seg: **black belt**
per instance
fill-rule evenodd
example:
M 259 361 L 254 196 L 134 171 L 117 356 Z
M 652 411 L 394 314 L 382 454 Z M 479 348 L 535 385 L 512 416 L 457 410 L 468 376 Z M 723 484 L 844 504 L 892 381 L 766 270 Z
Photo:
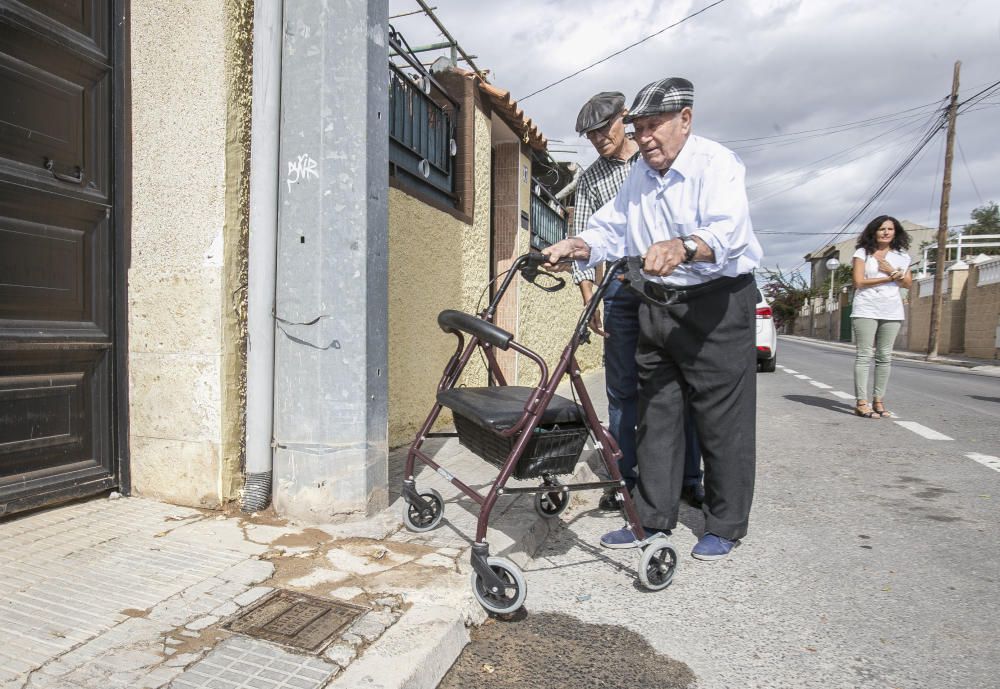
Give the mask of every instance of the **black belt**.
M 731 277 L 722 277 L 707 282 L 689 286 L 675 287 L 665 285 L 647 280 L 639 284 L 630 283 L 629 286 L 643 298 L 648 303 L 658 306 L 668 306 L 672 304 L 688 301 L 720 289 L 728 287 L 741 287 L 754 281 L 754 277 L 752 273 Z

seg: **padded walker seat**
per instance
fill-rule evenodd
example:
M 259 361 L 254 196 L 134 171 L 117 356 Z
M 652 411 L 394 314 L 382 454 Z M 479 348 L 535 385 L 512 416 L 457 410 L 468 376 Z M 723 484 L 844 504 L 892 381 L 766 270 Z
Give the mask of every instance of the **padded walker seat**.
M 450 409 L 455 413 L 465 417 L 484 429 L 496 432 L 503 431 L 515 426 L 524 413 L 524 406 L 535 388 L 519 386 L 496 386 L 494 387 L 456 388 L 442 391 L 437 394 L 437 400 L 441 405 Z M 555 394 L 540 418 L 539 426 L 568 425 L 575 425 L 584 423 L 584 416 L 582 408 L 572 401 Z

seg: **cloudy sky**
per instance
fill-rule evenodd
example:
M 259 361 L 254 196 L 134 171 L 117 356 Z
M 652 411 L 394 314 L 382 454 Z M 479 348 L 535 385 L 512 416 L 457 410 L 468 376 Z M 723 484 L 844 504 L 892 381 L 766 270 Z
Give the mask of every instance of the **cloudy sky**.
M 594 92 L 621 90 L 629 103 L 641 86 L 665 76 L 683 76 L 695 83 L 695 131 L 737 150 L 746 164 L 753 222 L 766 252 L 764 265 L 788 270 L 801 265 L 803 255 L 828 243 L 846 226 L 845 238 L 855 234 L 875 215 L 886 213 L 924 225 L 937 227 L 944 154 L 944 133 L 937 135 L 880 199 L 848 227 L 848 222 L 919 142 L 950 94 L 954 62 L 962 60 L 960 102 L 1000 80 L 1000 2 L 993 0 L 727 0 L 613 58 L 535 95 L 529 95 L 712 4 L 716 0 L 624 0 L 614 3 L 585 0 L 493 1 L 429 0 L 446 27 L 496 86 L 508 89 L 549 139 L 554 158 L 588 164 L 597 154 L 573 129 L 578 109 Z M 949 225 L 964 224 L 973 208 L 991 200 L 1000 202 L 1000 94 L 999 90 L 959 115 Z M 443 40 L 435 27 L 423 14 L 390 19 L 413 47 Z M 390 16 L 418 9 L 415 0 L 390 0 Z

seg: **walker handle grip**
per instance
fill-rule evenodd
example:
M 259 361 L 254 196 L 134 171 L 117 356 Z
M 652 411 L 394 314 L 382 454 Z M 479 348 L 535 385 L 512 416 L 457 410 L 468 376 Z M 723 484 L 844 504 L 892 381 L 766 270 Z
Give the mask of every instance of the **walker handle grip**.
M 468 333 L 503 350 L 508 350 L 513 335 L 496 325 L 473 315 L 454 310 L 443 310 L 438 317 L 438 324 L 445 333 L 459 334 L 459 331 Z

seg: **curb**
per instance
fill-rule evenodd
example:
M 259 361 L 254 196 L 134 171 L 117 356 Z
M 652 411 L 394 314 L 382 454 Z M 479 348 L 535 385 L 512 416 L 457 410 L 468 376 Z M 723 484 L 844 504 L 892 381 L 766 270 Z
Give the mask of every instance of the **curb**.
M 352 663 L 328 685 L 328 689 L 356 689 L 361 686 L 370 689 L 432 689 L 437 686 L 471 638 L 461 611 L 441 605 L 423 605 L 412 608 L 360 657 Z
M 892 355 L 895 358 L 922 363 L 944 365 L 967 369 L 979 373 L 1000 376 L 1000 361 L 994 360 L 968 359 L 958 359 L 946 357 L 939 357 L 932 360 L 927 360 L 926 355 L 920 353 L 902 350 L 893 350 Z M 856 348 L 851 343 L 837 342 L 802 336 L 782 334 L 779 338 L 847 351 L 852 351 Z
M 329 684 L 328 689 L 354 689 L 361 686 L 370 689 L 435 689 L 470 641 L 469 627 L 481 625 L 487 618 L 486 612 L 476 600 L 465 578 L 463 586 L 447 604 L 417 602 L 378 640 Z M 510 540 L 491 554 L 506 557 L 523 569 L 547 538 L 558 518 L 546 519 L 537 514 L 533 506 L 534 495 L 517 495 L 504 514 L 516 509 L 520 515 L 529 510 L 532 517 L 504 523 L 504 532 L 491 535 L 491 541 L 496 542 L 502 534 Z M 568 482 L 595 480 L 586 460 L 586 449 Z M 471 548 L 466 547 L 459 558 L 461 572 L 468 577 L 471 569 L 468 559 Z

